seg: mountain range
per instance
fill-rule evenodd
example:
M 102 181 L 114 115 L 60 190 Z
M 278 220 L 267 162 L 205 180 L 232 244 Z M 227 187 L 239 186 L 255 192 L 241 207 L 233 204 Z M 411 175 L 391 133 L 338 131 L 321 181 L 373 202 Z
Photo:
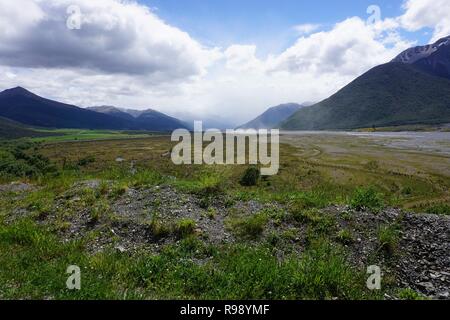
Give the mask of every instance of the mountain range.
M 264 128 L 279 128 L 287 130 L 344 130 L 364 128 L 424 124 L 438 125 L 450 123 L 450 36 L 429 45 L 411 48 L 403 52 L 390 62 L 373 68 L 359 77 L 330 97 L 313 105 L 289 103 L 271 108 L 253 120 L 239 127 L 259 129 Z M 166 132 L 181 128 L 192 129 L 192 120 L 197 118 L 186 112 L 184 118 L 190 122 L 183 121 L 152 109 L 143 110 L 123 109 L 112 106 L 99 106 L 86 109 L 41 97 L 21 87 L 17 87 L 0 92 L 0 133 L 4 136 L 14 137 L 16 131 L 19 136 L 32 136 L 40 134 L 29 127 L 91 129 L 142 130 L 160 132 Z M 225 120 L 211 118 L 206 120 L 205 129 L 210 128 L 226 129 L 232 127 Z
M 180 120 L 170 117 L 162 113 L 152 110 L 142 111 L 138 117 L 134 117 L 113 107 L 102 107 L 95 109 L 85 109 L 72 105 L 61 103 L 56 101 L 43 98 L 21 87 L 18 87 L 0 92 L 0 116 L 24 124 L 31 126 L 49 128 L 69 128 L 92 129 L 136 130 L 161 131 L 170 131 L 179 128 L 188 128 Z
M 145 110 L 123 109 L 110 106 L 100 106 L 98 107 L 90 107 L 89 110 L 104 114 L 122 119 L 133 123 L 135 127 L 143 130 L 158 131 L 172 131 L 181 128 L 190 128 L 189 125 L 177 119 L 160 112 L 150 109 Z
M 374 127 L 384 127 L 417 124 L 439 124 L 450 123 L 450 37 L 446 37 L 432 45 L 408 49 L 389 63 L 375 67 L 364 74 L 327 99 L 307 108 L 302 108 L 279 125 L 282 129 L 291 130 L 341 130 Z
M 256 118 L 249 122 L 239 127 L 239 129 L 271 129 L 294 114 L 296 112 L 302 108 L 307 106 L 294 103 L 287 103 L 289 104 L 284 104 L 270 108 L 262 114 Z

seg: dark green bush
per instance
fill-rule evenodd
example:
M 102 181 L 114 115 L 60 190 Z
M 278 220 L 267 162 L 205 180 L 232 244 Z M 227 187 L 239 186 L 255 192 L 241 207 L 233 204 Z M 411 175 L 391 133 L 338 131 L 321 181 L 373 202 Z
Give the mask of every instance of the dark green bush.
M 95 157 L 91 155 L 92 156 L 88 156 L 79 160 L 78 162 L 78 166 L 82 166 L 80 167 L 86 166 L 90 164 L 95 162 L 96 161 Z
M 4 150 L 0 150 L 0 175 L 3 176 L 16 178 L 17 177 L 34 177 L 49 174 L 57 174 L 57 167 L 47 158 L 37 152 L 34 144 L 30 143 L 21 143 L 16 145 L 10 145 L 4 146 Z
M 243 186 L 256 186 L 261 177 L 260 169 L 255 166 L 253 166 L 246 169 L 239 183 Z

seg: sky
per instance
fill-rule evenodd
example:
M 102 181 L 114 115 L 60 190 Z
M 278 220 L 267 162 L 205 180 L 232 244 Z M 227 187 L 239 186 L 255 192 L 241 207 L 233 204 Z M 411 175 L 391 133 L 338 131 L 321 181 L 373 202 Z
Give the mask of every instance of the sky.
M 412 46 L 430 43 L 450 34 L 450 0 L 316 0 L 312 1 L 292 0 L 126 0 L 0 0 L 0 90 L 18 86 L 22 86 L 42 96 L 81 106 L 111 105 L 126 108 L 143 109 L 152 108 L 174 116 L 201 119 L 207 117 L 237 125 L 248 121 L 272 106 L 290 102 L 317 102 L 326 98 L 374 66 L 388 62 L 404 50 Z
M 207 44 L 218 45 L 225 47 L 238 43 L 254 43 L 258 45 L 258 50 L 261 55 L 279 52 L 288 47 L 295 41 L 298 35 L 293 26 L 304 24 L 321 24 L 323 28 L 332 26 L 337 22 L 353 16 L 360 16 L 367 19 L 367 8 L 374 4 L 374 0 L 326 0 L 318 1 L 284 0 L 190 0 L 186 1 L 170 0 L 147 0 L 142 2 L 154 9 L 159 16 L 171 24 L 189 32 L 193 37 Z M 401 14 L 401 1 L 384 0 L 376 2 L 385 16 L 397 16 Z

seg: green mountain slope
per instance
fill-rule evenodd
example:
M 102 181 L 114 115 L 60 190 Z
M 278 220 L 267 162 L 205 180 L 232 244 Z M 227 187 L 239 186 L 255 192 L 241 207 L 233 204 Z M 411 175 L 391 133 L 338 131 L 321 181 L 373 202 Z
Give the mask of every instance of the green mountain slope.
M 6 118 L 28 125 L 33 126 L 51 128 L 111 129 L 134 129 L 133 124 L 125 120 L 100 113 L 84 109 L 74 106 L 43 98 L 21 87 L 17 87 L 0 92 L 0 116 Z
M 0 139 L 12 139 L 24 137 L 40 137 L 52 135 L 51 133 L 40 132 L 27 128 L 21 124 L 11 120 L 0 117 Z
M 259 116 L 253 120 L 239 127 L 241 129 L 271 129 L 275 127 L 281 122 L 288 118 L 304 106 L 294 103 L 289 103 L 287 104 L 283 104 L 269 109 Z
M 281 124 L 281 128 L 287 130 L 339 130 L 371 127 L 394 126 L 412 124 L 435 124 L 450 123 L 450 80 L 426 74 L 410 65 L 399 63 L 388 63 L 374 68 L 361 76 L 329 98 L 313 106 L 301 109 Z
M 0 92 L 0 117 L 10 119 L 33 127 L 56 128 L 82 129 L 113 130 L 139 130 L 162 131 L 171 131 L 178 128 L 186 128 L 186 125 L 177 119 L 172 118 L 164 114 L 151 110 L 143 117 L 142 115 L 136 119 L 132 116 L 122 112 L 117 112 L 111 107 L 106 107 L 100 108 L 95 111 L 81 108 L 74 106 L 43 98 L 21 87 L 17 87 Z

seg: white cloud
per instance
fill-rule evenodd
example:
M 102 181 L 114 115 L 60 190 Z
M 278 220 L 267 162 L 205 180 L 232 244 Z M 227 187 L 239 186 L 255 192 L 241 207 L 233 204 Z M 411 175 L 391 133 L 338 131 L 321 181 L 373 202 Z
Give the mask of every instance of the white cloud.
M 12 1 L 2 0 L 0 4 L 0 19 L 1 23 L 0 34 L 0 58 L 3 65 L 34 68 L 71 68 L 86 69 L 103 73 L 119 73 L 152 76 L 155 82 L 169 81 L 202 75 L 213 60 L 217 57 L 216 50 L 205 48 L 186 33 L 165 23 L 146 7 L 130 1 L 110 0 L 34 0 L 16 0 Z M 81 30 L 72 30 L 67 27 L 68 8 L 75 5 L 81 9 Z
M 300 35 L 305 35 L 310 34 L 315 31 L 319 29 L 322 26 L 319 24 L 302 24 L 294 26 L 294 30 Z
M 395 44 L 391 46 L 395 24 L 382 21 L 376 24 L 369 24 L 357 17 L 353 17 L 335 25 L 332 30 L 315 33 L 309 36 L 299 38 L 295 44 L 280 55 L 272 60 L 272 71 L 287 71 L 293 73 L 300 73 L 319 74 L 334 73 L 340 75 L 356 76 L 366 71 L 373 66 L 387 62 L 393 58 L 400 52 L 409 47 L 410 43 L 401 40 L 398 35 Z
M 257 59 L 256 54 L 257 49 L 256 45 L 232 45 L 225 50 L 224 55 L 226 59 L 226 67 L 233 70 L 247 71 L 253 69 L 257 69 L 261 67 L 261 61 Z
M 232 45 L 224 51 L 223 69 L 219 66 L 213 70 L 200 82 L 196 82 L 184 87 L 188 101 L 193 101 L 200 112 L 220 111 L 222 115 L 230 119 L 236 119 L 238 115 L 242 120 L 247 120 L 264 111 L 267 107 L 286 102 L 318 101 L 332 94 L 372 67 L 389 61 L 412 44 L 403 40 L 395 31 L 396 21 L 384 20 L 374 25 L 368 25 L 359 18 L 352 18 L 335 25 L 331 30 L 312 34 L 298 39 L 296 43 L 278 55 L 272 55 L 264 59 L 256 57 L 257 47 L 253 45 Z
M 401 52 L 413 44 L 403 40 L 395 30 L 399 26 L 394 19 L 383 20 L 375 24 L 368 24 L 360 18 L 355 17 L 336 24 L 330 31 L 323 31 L 299 38 L 295 44 L 278 55 L 272 55 L 265 59 L 258 59 L 255 54 L 257 49 L 254 45 L 242 45 L 229 47 L 225 53 L 227 70 L 208 76 L 210 87 L 199 96 L 210 96 L 209 102 L 205 104 L 222 110 L 230 116 L 234 113 L 250 118 L 270 106 L 284 102 L 291 102 L 318 101 L 325 98 L 344 86 L 355 78 L 376 65 L 388 62 Z
M 431 42 L 435 42 L 441 38 L 450 35 L 450 0 L 406 0 L 403 6 L 405 13 L 399 19 L 403 27 L 410 31 L 417 31 L 424 28 L 431 28 L 434 30 Z
M 24 30 L 28 30 L 34 26 L 36 22 L 44 18 L 45 14 L 33 0 L 20 0 L 14 1 L 0 0 L 0 50 L 7 50 L 8 48 L 7 44 L 14 39 L 23 35 Z

